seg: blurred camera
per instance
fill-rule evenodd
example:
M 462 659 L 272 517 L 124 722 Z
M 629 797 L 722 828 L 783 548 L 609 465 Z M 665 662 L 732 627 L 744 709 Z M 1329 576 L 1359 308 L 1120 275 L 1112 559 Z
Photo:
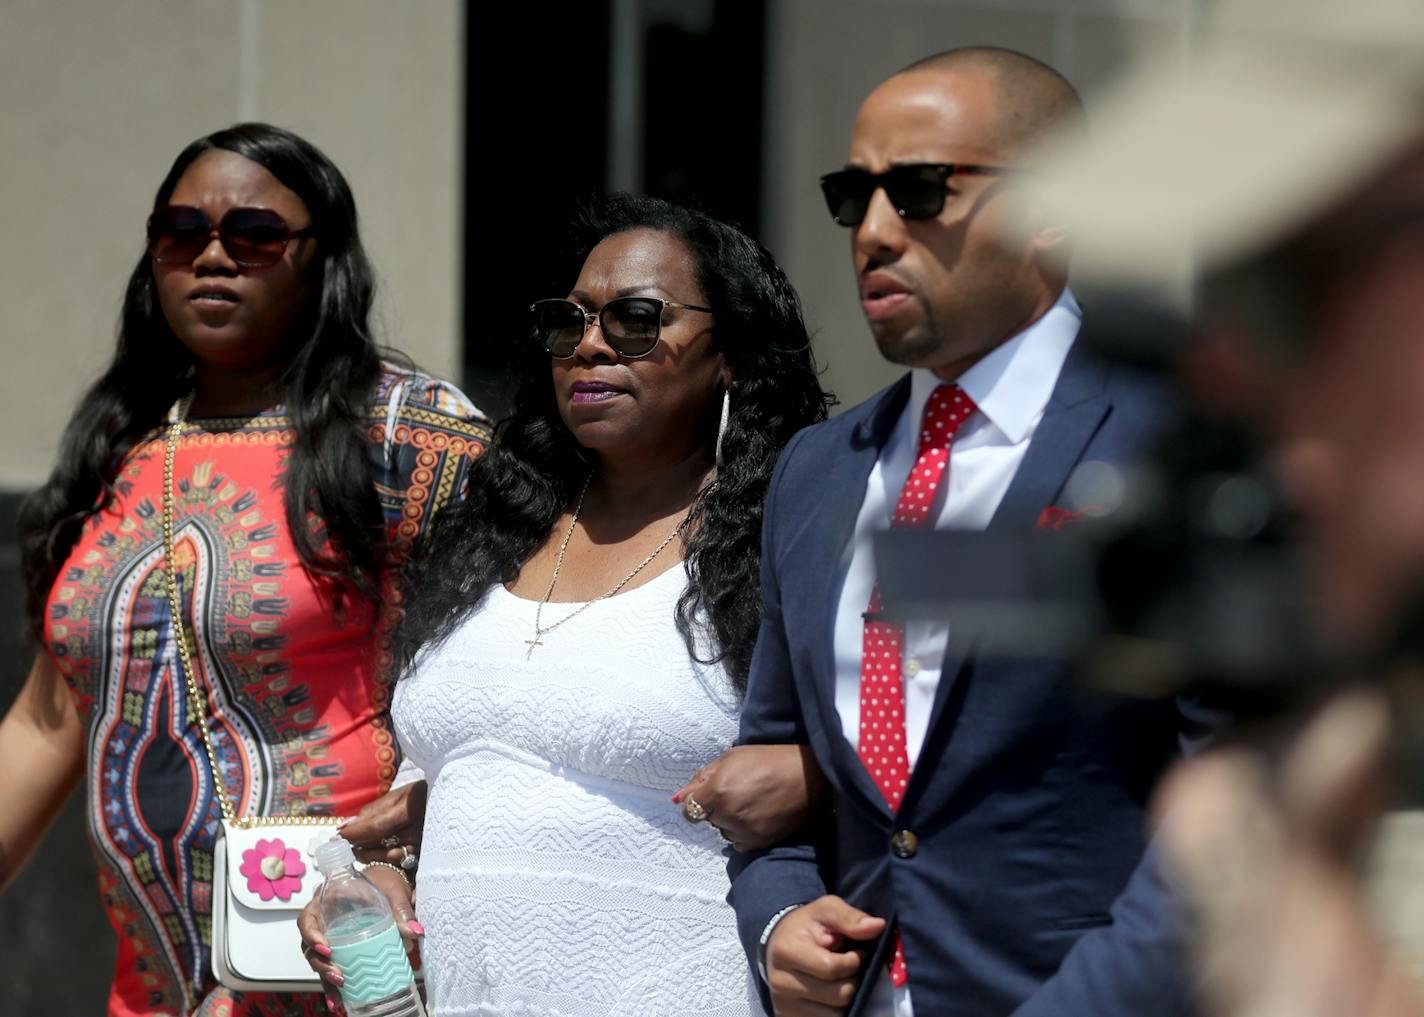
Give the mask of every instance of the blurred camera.
M 1075 661 L 1088 686 L 1141 697 L 1206 692 L 1238 716 L 1279 713 L 1330 688 L 1347 665 L 1324 643 L 1312 622 L 1307 584 L 1291 511 L 1279 492 L 1263 450 L 1241 424 L 1194 409 L 1184 401 L 1176 420 L 1161 435 L 1154 452 L 1133 466 L 1086 461 L 1073 473 L 1060 500 L 1062 512 L 1036 531 L 890 531 L 877 535 L 876 551 L 886 612 L 899 617 L 948 619 L 955 636 L 981 656 Z M 1093 309 L 1095 327 L 1080 339 L 1125 368 L 1155 374 L 1166 392 L 1176 391 L 1174 354 L 1187 332 L 1186 322 L 1160 308 L 1122 297 Z

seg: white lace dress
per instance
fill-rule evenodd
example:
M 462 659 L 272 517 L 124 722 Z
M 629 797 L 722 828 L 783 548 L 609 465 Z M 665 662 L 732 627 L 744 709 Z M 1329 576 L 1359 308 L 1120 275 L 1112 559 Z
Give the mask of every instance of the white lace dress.
M 642 586 L 595 604 L 549 634 L 527 659 L 536 605 L 496 586 L 447 642 L 425 655 L 397 686 L 393 710 L 401 744 L 426 774 L 430 787 L 419 874 L 417 912 L 427 932 L 423 953 L 432 1014 L 561 1017 L 684 1015 L 731 1017 L 760 1013 L 728 904 L 722 840 L 710 825 L 688 825 L 669 796 L 736 737 L 738 699 L 723 668 L 695 665 L 674 623 L 675 604 L 687 581 L 683 568 L 676 566 Z M 568 615 L 579 605 L 553 603 L 544 608 L 544 625 Z

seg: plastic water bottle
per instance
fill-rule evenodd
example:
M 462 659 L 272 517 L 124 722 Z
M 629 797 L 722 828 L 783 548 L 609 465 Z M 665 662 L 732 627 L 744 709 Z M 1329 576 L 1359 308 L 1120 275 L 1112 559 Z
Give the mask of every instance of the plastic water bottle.
M 318 918 L 334 961 L 345 979 L 339 990 L 349 1017 L 426 1017 L 405 949 L 388 902 L 384 895 L 356 869 L 351 844 L 337 837 L 319 846 L 315 852 L 316 866 L 326 878 L 316 896 Z

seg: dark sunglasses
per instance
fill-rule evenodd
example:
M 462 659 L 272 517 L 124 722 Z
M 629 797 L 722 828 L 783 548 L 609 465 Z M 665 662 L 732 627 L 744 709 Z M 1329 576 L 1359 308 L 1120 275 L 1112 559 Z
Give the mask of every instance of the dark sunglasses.
M 901 217 L 916 220 L 928 219 L 939 215 L 945 204 L 948 179 L 956 175 L 999 175 L 1010 171 L 1008 167 L 967 164 L 943 164 L 918 163 L 894 166 L 883 173 L 875 174 L 863 169 L 847 169 L 824 175 L 819 181 L 834 222 L 847 227 L 857 226 L 863 221 L 875 191 L 882 188 Z
M 589 311 L 571 300 L 554 298 L 537 301 L 530 306 L 533 333 L 549 355 L 556 359 L 571 359 L 588 328 L 597 322 L 608 345 L 622 358 L 636 358 L 648 355 L 659 342 L 663 311 L 668 308 L 714 313 L 709 308 L 650 297 L 630 296 L 610 300 L 597 313 Z
M 246 267 L 268 267 L 280 261 L 290 240 L 311 233 L 313 226 L 292 230 L 279 214 L 269 209 L 241 207 L 228 210 L 217 225 L 213 225 L 200 208 L 184 205 L 166 205 L 155 210 L 147 222 L 148 251 L 157 263 L 190 264 L 208 247 L 214 237 L 219 239 L 227 253 L 238 265 Z

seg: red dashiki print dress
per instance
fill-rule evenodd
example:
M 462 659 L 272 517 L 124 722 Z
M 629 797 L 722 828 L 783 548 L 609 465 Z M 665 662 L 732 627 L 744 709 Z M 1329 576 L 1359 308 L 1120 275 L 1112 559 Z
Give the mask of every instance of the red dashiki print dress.
M 87 731 L 86 812 L 102 898 L 120 942 L 108 1013 L 113 1017 L 199 1012 L 204 1015 L 326 1014 L 321 994 L 282 996 L 236 993 L 214 984 L 209 961 L 213 842 L 221 816 L 210 765 L 188 702 L 171 626 L 161 527 L 165 437 L 161 430 L 132 449 L 119 469 L 114 504 L 88 521 L 50 592 L 45 623 L 46 646 L 76 697 Z M 301 566 L 287 527 L 282 479 L 293 432 L 281 406 L 252 418 L 189 421 L 174 455 L 175 551 L 200 681 L 208 690 L 214 746 L 237 814 L 350 814 L 388 789 L 399 763 L 389 718 L 393 631 L 399 611 L 394 569 L 384 579 L 380 613 L 357 597 L 334 613 L 329 595 Z M 463 493 L 469 463 L 489 444 L 490 426 L 461 393 L 444 383 L 387 366 L 368 417 L 369 465 L 389 536 L 402 556 L 443 504 Z

